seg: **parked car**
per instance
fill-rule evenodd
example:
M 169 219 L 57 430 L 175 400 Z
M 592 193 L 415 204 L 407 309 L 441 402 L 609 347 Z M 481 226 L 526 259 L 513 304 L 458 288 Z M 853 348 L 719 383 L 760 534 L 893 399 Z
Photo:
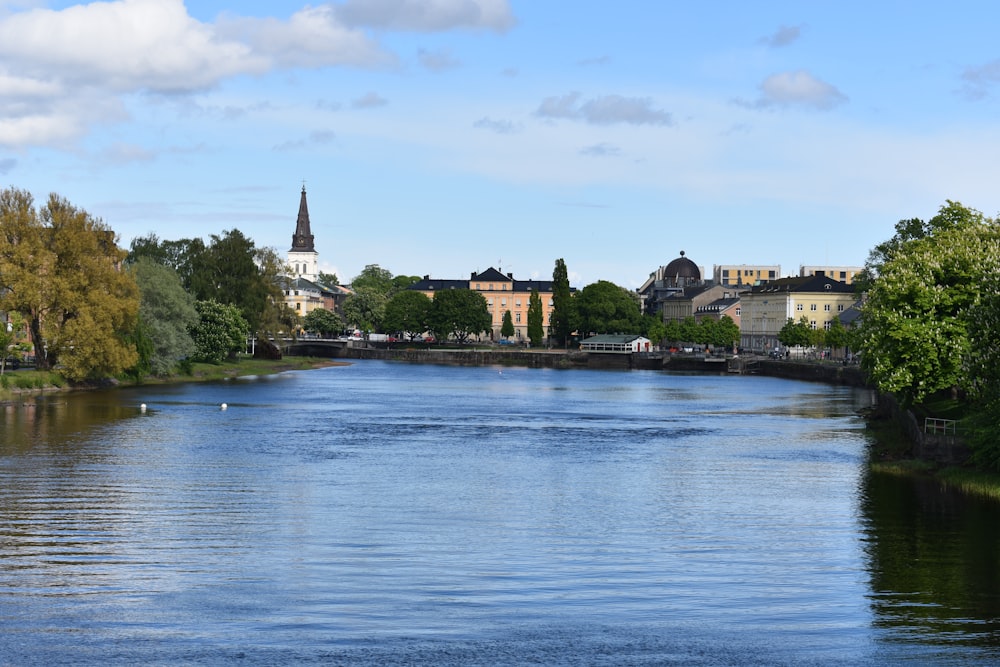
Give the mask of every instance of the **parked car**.
M 516 343 L 509 339 L 505 338 L 498 341 L 497 342 L 498 345 L 515 345 Z

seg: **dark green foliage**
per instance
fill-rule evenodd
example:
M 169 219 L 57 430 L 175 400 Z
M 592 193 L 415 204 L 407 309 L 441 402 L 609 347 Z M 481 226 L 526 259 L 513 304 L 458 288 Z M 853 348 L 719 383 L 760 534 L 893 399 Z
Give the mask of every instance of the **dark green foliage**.
M 642 332 L 642 322 L 638 299 L 633 292 L 608 281 L 602 280 L 584 287 L 575 298 L 576 307 L 580 323 L 579 328 L 581 335 L 602 334 L 636 334 Z
M 303 318 L 302 323 L 305 330 L 309 332 L 317 333 L 323 336 L 329 336 L 339 333 L 343 328 L 343 320 L 338 314 L 324 308 L 316 308 L 311 311 Z
M 410 290 L 403 290 L 394 295 L 385 306 L 385 315 L 382 326 L 388 331 L 393 332 L 399 331 L 412 338 L 422 333 L 428 329 L 427 321 L 432 304 L 431 299 L 421 292 Z
M 491 330 L 492 320 L 485 297 L 479 292 L 466 289 L 450 289 L 435 293 L 427 326 L 441 341 L 451 336 L 461 343 L 470 336 Z
M 508 338 L 515 333 L 511 312 L 508 310 L 504 312 L 500 335 L 505 338 Z
M 235 355 L 245 347 L 249 328 L 237 307 L 212 301 L 198 301 L 195 305 L 200 321 L 189 331 L 196 347 L 194 360 L 218 364 Z
M 527 315 L 527 334 L 531 345 L 535 347 L 539 347 L 543 344 L 544 332 L 543 320 L 544 316 L 541 299 L 537 289 L 533 289 L 529 298 L 529 305 Z
M 148 256 L 140 256 L 132 264 L 129 269 L 139 288 L 140 296 L 140 314 L 142 326 L 141 333 L 149 339 L 153 349 L 148 359 L 148 372 L 161 376 L 167 375 L 174 370 L 177 361 L 194 353 L 195 347 L 189 331 L 199 320 L 194 300 L 182 287 L 180 279 L 175 270 L 165 265 L 158 263 Z
M 566 347 L 571 336 L 578 326 L 578 318 L 573 295 L 570 288 L 567 266 L 562 258 L 556 260 L 553 275 L 553 291 L 552 295 L 553 309 L 550 315 L 550 335 L 556 345 Z

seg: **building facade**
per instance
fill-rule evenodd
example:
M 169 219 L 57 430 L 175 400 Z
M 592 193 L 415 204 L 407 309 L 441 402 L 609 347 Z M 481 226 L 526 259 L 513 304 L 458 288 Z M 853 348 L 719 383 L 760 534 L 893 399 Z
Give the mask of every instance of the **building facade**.
M 798 321 L 805 317 L 811 328 L 829 328 L 833 320 L 855 303 L 856 297 L 851 286 L 823 275 L 782 278 L 772 282 L 754 287 L 740 295 L 741 321 L 741 347 L 756 352 L 766 352 L 779 348 L 778 334 L 788 320 Z
M 781 272 L 780 265 L 766 265 L 729 264 L 725 265 L 713 265 L 713 281 L 717 284 L 732 287 L 750 287 L 779 279 Z
M 639 297 L 643 313 L 650 314 L 656 314 L 662 311 L 664 301 L 681 293 L 687 289 L 705 284 L 702 268 L 685 256 L 685 252 L 681 251 L 679 256 L 667 264 L 650 273 L 649 278 L 636 290 Z
M 494 340 L 500 340 L 504 313 L 510 310 L 515 332 L 512 338 L 518 341 L 527 341 L 527 315 L 530 297 L 533 290 L 537 290 L 542 304 L 543 328 L 547 336 L 553 305 L 553 281 L 529 280 L 515 280 L 512 273 L 503 274 L 500 270 L 491 267 L 480 273 L 472 272 L 468 280 L 432 279 L 428 276 L 410 286 L 409 289 L 420 291 L 432 299 L 437 292 L 449 289 L 469 289 L 481 293 L 486 300 L 492 320 L 492 332 L 490 337 Z
M 848 284 L 853 284 L 855 276 L 863 271 L 863 267 L 839 266 L 811 266 L 801 265 L 799 273 L 799 277 L 805 277 L 817 275 L 824 275 L 838 281 Z

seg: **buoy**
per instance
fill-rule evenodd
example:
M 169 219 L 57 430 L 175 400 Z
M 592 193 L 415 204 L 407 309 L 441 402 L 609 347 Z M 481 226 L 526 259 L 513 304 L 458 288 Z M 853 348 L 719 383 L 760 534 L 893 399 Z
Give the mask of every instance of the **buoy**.
M 222 403 L 220 407 L 221 410 L 226 410 L 228 406 L 227 405 L 226 403 Z
M 144 403 L 140 405 L 140 411 L 144 413 L 145 413 L 147 409 L 147 405 Z

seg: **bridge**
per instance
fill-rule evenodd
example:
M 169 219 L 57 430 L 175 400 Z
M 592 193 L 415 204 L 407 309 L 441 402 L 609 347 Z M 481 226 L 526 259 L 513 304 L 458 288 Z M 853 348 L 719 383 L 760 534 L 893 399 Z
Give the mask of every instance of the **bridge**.
M 340 338 L 299 337 L 301 338 L 285 338 L 274 341 L 280 347 L 282 354 L 292 356 L 305 356 L 331 358 L 341 356 L 342 351 L 347 347 L 350 341 L 346 339 Z

